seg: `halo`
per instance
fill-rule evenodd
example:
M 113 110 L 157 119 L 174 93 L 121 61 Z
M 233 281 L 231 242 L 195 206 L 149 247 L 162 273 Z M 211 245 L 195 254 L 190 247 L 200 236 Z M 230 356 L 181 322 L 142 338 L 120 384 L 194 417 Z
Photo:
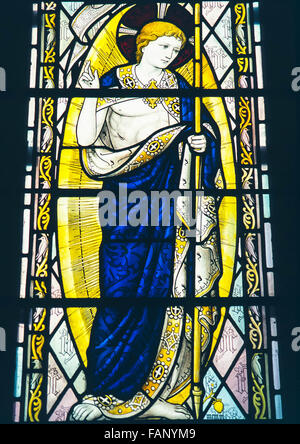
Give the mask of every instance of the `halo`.
M 155 21 L 164 21 L 173 23 L 185 33 L 187 39 L 187 43 L 178 56 L 170 66 L 171 69 L 176 69 L 182 66 L 193 57 L 194 49 L 192 44 L 194 27 L 194 19 L 192 14 L 185 7 L 178 5 L 173 5 L 166 3 L 150 3 L 152 4 L 136 5 L 127 12 L 122 19 L 122 21 L 119 25 L 117 35 L 117 44 L 123 56 L 127 59 L 129 63 L 136 63 L 136 37 L 144 26 L 148 23 Z

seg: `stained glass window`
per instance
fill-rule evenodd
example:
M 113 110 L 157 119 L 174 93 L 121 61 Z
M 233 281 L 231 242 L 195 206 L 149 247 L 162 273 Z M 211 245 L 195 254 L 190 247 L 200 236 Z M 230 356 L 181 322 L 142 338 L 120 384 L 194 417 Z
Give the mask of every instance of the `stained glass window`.
M 275 283 L 273 259 L 267 116 L 264 88 L 263 37 L 259 13 L 260 1 L 234 1 L 106 3 L 44 1 L 32 3 L 32 23 L 27 130 L 28 144 L 24 186 L 23 236 L 21 266 L 20 300 L 28 303 L 20 314 L 16 360 L 13 421 L 17 423 L 62 422 L 181 420 L 189 422 L 281 420 L 282 413 Z

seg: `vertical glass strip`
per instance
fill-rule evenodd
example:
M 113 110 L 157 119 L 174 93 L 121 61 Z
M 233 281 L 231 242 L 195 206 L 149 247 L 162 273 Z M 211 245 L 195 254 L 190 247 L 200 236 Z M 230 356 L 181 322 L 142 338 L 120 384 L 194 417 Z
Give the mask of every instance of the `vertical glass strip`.
M 264 121 L 266 117 L 265 116 L 265 101 L 263 97 L 258 97 L 258 113 L 259 119 L 260 121 Z
M 269 223 L 265 223 L 264 226 L 265 241 L 266 255 L 266 263 L 268 268 L 273 268 L 273 260 L 272 245 L 272 241 L 271 224 Z
M 255 48 L 256 60 L 257 78 L 257 84 L 259 89 L 262 89 L 264 85 L 263 86 L 263 81 L 262 62 L 262 55 L 261 46 L 256 46 Z
M 20 420 L 20 411 L 21 405 L 19 401 L 18 401 L 14 403 L 13 412 L 13 418 L 14 422 L 19 422 Z
M 35 123 L 35 100 L 34 98 L 30 98 L 29 103 L 28 120 L 28 127 L 34 127 Z
M 269 296 L 274 297 L 275 293 L 274 284 L 274 273 L 272 272 L 267 272 L 268 291 Z
M 29 246 L 30 224 L 30 217 L 31 213 L 29 209 L 25 209 L 24 211 L 23 220 L 23 234 L 22 253 L 24 254 L 28 254 L 29 250 Z
M 33 48 L 32 47 L 31 54 L 31 59 L 30 78 L 30 88 L 34 88 L 36 87 L 36 83 L 37 65 L 37 49 Z
M 18 327 L 18 335 L 17 339 L 18 343 L 22 344 L 24 341 L 25 326 L 24 323 L 20 323 Z
M 23 348 L 21 347 L 17 347 L 16 354 L 16 363 L 15 376 L 14 391 L 14 395 L 16 398 L 20 398 L 21 396 L 22 382 L 22 376 L 23 356 Z
M 261 28 L 259 18 L 259 2 L 253 2 L 253 6 L 254 26 L 254 36 L 256 44 L 261 42 Z
M 26 296 L 26 287 L 28 268 L 28 259 L 26 258 L 22 258 L 21 263 L 21 273 L 20 292 L 20 298 L 25 298 Z
M 269 195 L 265 195 L 264 193 L 263 198 L 263 207 L 264 217 L 265 219 L 269 219 L 271 215 L 270 214 L 270 199 Z
M 275 402 L 275 412 L 276 418 L 277 420 L 281 420 L 283 419 L 282 406 L 282 399 L 281 395 L 277 394 L 274 398 Z
M 281 385 L 280 384 L 279 367 L 278 348 L 278 342 L 276 341 L 272 341 L 272 355 L 273 371 L 273 375 L 274 389 L 276 390 L 280 390 Z
M 32 36 L 31 43 L 33 46 L 37 45 L 38 41 L 38 30 L 37 26 L 33 26 L 32 29 Z

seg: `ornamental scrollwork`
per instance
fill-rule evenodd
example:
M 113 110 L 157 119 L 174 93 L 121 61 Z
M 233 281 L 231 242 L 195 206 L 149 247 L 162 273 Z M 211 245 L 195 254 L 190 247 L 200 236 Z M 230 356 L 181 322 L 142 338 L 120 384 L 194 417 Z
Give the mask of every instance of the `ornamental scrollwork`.
M 49 188 L 51 184 L 51 175 L 52 161 L 50 156 L 42 156 L 40 162 L 40 179 L 43 179 L 46 183 L 47 181 Z
M 262 354 L 257 353 L 252 357 L 251 364 L 251 372 L 253 383 L 253 403 L 255 410 L 255 419 L 266 419 L 266 400 L 264 392 L 265 387 L 263 383 L 262 370 L 260 362 L 260 358 Z
M 44 98 L 43 100 L 42 117 L 42 123 L 48 126 L 53 127 L 53 123 L 52 118 L 54 112 L 54 108 L 53 103 L 54 105 L 54 100 L 51 98 Z
M 251 297 L 255 296 L 259 289 L 259 277 L 257 269 L 258 264 L 257 261 L 257 254 L 255 249 L 254 240 L 256 235 L 252 233 L 248 233 L 246 237 L 245 244 L 245 249 L 246 263 L 247 261 L 246 268 L 246 278 L 248 285 L 247 293 Z
M 239 115 L 241 120 L 240 127 L 240 145 L 242 150 L 241 155 L 241 161 L 242 165 L 253 165 L 253 161 L 252 156 L 253 154 L 251 150 L 251 143 L 249 133 L 249 127 L 252 125 L 251 120 L 251 112 L 249 103 L 249 99 L 240 97 L 239 106 Z
M 42 233 L 39 239 L 39 243 L 38 250 L 36 254 L 36 267 L 37 267 L 35 276 L 43 278 L 48 276 L 48 252 L 49 242 L 48 237 L 46 233 Z
M 44 345 L 45 339 L 43 335 L 34 335 L 33 334 L 31 343 L 32 355 L 32 359 L 35 360 L 42 361 L 43 359 L 42 354 L 42 350 Z
M 41 398 L 42 394 L 41 387 L 43 379 L 43 375 L 39 375 L 39 379 L 36 387 L 34 390 L 30 390 L 30 398 L 28 406 L 28 414 L 31 422 L 39 422 L 39 416 L 42 406 L 42 402 Z
M 263 340 L 261 328 L 261 323 L 259 320 L 255 320 L 252 312 L 249 308 L 248 312 L 250 321 L 249 326 L 249 338 L 253 348 L 253 350 L 260 350 L 262 346 L 262 338 Z
M 44 281 L 41 281 L 35 280 L 34 289 L 35 293 L 36 291 L 36 296 L 41 299 L 46 297 L 47 293 L 47 289 L 46 285 Z
M 254 212 L 255 208 L 253 205 L 253 200 L 252 202 L 251 196 L 243 196 L 242 199 L 244 205 L 243 208 L 243 222 L 246 229 L 254 229 L 256 225 L 256 221 Z
M 47 230 L 49 222 L 50 222 L 50 204 L 51 196 L 49 193 L 44 200 L 44 204 L 39 206 L 39 212 L 37 220 L 37 224 L 38 228 L 40 231 Z
M 243 26 L 246 22 L 246 12 L 245 5 L 241 3 L 235 5 L 236 21 L 236 25 L 242 24 Z
M 57 5 L 55 5 L 57 4 L 53 1 L 49 2 L 45 2 L 45 9 L 48 10 L 55 10 Z
M 235 5 L 235 10 L 236 18 L 235 22 L 236 40 L 236 51 L 238 55 L 237 62 L 238 72 L 241 73 L 238 80 L 238 86 L 241 88 L 248 88 L 248 82 L 246 74 L 249 69 L 249 59 L 247 56 L 247 45 L 245 33 L 244 29 L 247 24 L 246 21 L 246 8 L 244 4 L 240 3 L 240 4 Z

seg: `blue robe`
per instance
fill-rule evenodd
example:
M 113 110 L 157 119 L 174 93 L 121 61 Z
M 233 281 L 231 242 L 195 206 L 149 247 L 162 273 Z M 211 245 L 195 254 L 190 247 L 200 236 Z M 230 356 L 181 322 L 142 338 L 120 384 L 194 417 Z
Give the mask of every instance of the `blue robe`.
M 120 400 L 127 400 L 140 391 L 148 376 L 154 362 L 161 336 L 166 309 L 163 302 L 172 295 L 175 237 L 176 229 L 174 222 L 174 204 L 170 213 L 170 226 L 107 226 L 102 228 L 103 236 L 100 251 L 100 282 L 101 302 L 93 324 L 87 356 L 88 360 L 87 373 L 88 392 L 96 396 L 113 395 Z M 103 189 L 111 191 L 118 197 L 120 183 L 126 184 L 128 194 L 135 190 L 141 190 L 150 195 L 150 191 L 178 190 L 181 168 L 178 153 L 178 143 L 193 133 L 194 106 L 192 98 L 181 98 L 181 123 L 188 125 L 178 138 L 167 150 L 152 160 L 131 172 L 115 178 L 104 179 Z M 220 148 L 218 128 L 204 106 L 202 112 L 202 121 L 210 123 L 217 138 L 204 129 L 208 142 L 203 171 L 204 187 L 209 190 L 214 188 L 214 181 L 217 171 L 220 167 Z M 101 78 L 101 88 L 120 87 L 115 69 Z M 181 76 L 176 74 L 179 88 L 181 92 L 190 87 Z M 118 215 L 121 202 L 116 201 L 116 215 Z M 134 204 L 128 204 L 127 214 L 130 210 Z

